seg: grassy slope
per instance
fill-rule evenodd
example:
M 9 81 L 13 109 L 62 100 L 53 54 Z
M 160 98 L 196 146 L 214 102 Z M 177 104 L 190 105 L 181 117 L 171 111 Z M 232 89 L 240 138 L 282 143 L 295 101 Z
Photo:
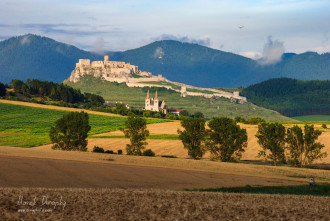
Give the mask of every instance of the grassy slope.
M 215 98 L 210 99 L 199 97 L 188 96 L 185 98 L 181 97 L 180 94 L 172 91 L 162 91 L 157 93 L 160 100 L 164 100 L 168 106 L 169 109 L 179 108 L 183 108 L 192 113 L 199 111 L 203 113 L 207 119 L 217 116 L 226 116 L 230 117 L 241 116 L 247 118 L 254 116 L 259 116 L 266 119 L 268 121 L 292 121 L 292 119 L 283 116 L 274 111 L 259 107 L 252 104 L 246 104 L 244 105 L 232 103 L 227 99 L 220 98 L 214 99 Z M 103 96 L 106 101 L 117 102 L 123 102 L 135 107 L 144 107 L 144 103 L 146 95 L 142 88 L 130 88 L 123 84 L 117 84 L 93 78 L 89 76 L 76 83 L 66 82 L 70 86 L 81 89 L 84 92 L 91 92 Z M 153 97 L 155 93 L 151 92 L 151 97 Z M 219 111 L 217 108 L 219 105 Z
M 55 121 L 68 111 L 47 109 L 0 103 L 0 145 L 13 146 L 28 147 L 45 144 L 50 142 L 48 134 L 51 126 L 53 126 Z M 89 114 L 90 120 L 91 130 L 89 134 L 94 134 L 117 130 L 124 125 L 126 118 L 122 117 L 106 116 L 101 115 Z M 165 121 L 158 119 L 148 119 L 148 123 L 155 123 Z

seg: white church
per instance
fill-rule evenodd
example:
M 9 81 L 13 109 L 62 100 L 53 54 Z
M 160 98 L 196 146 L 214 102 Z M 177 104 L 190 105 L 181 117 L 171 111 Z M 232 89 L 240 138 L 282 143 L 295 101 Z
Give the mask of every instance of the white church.
M 148 89 L 147 95 L 145 101 L 145 110 L 156 111 L 160 111 L 165 114 L 167 114 L 168 110 L 167 109 L 167 104 L 166 106 L 164 99 L 163 101 L 159 101 L 157 92 L 156 90 L 155 96 L 154 98 L 150 98 L 149 91 Z

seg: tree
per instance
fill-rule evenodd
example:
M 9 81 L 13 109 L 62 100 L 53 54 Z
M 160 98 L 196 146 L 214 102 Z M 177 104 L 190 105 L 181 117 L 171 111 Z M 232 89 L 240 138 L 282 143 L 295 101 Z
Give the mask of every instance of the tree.
M 284 162 L 285 160 L 285 155 L 284 151 L 285 143 L 285 128 L 282 124 L 278 123 L 262 123 L 258 125 L 258 131 L 256 135 L 258 139 L 258 143 L 261 145 L 262 149 L 263 150 L 259 151 L 258 157 L 264 157 L 264 158 L 272 160 L 275 166 L 280 162 Z
M 204 118 L 204 114 L 201 112 L 195 112 L 193 116 L 195 117 L 193 118 Z
M 198 159 L 202 157 L 205 152 L 205 148 L 204 147 L 203 142 L 205 139 L 205 120 L 201 118 L 196 118 L 184 117 L 181 122 L 181 126 L 186 130 L 182 131 L 178 130 L 179 137 L 181 140 L 184 146 L 184 148 L 188 150 L 188 155 L 194 159 Z
M 5 85 L 0 82 L 0 97 L 2 97 L 6 95 L 6 89 Z
M 190 116 L 189 112 L 187 110 L 183 110 L 179 112 L 179 116 Z
M 53 144 L 53 149 L 71 150 L 86 151 L 87 149 L 87 135 L 91 128 L 89 124 L 89 117 L 87 113 L 83 112 L 70 112 L 65 114 L 59 119 L 55 122 L 55 126 L 51 127 L 50 134 L 50 138 Z
M 147 136 L 149 136 L 149 130 L 147 130 L 146 121 L 146 119 L 142 118 L 133 114 L 128 117 L 126 122 L 125 123 L 125 128 L 121 129 L 124 133 L 126 137 L 130 138 L 130 144 L 127 144 L 126 149 L 128 155 L 141 155 L 147 144 L 147 142 L 145 142 Z
M 235 123 L 232 119 L 225 117 L 217 118 L 219 117 L 214 117 L 208 124 L 210 130 L 208 130 L 208 136 L 207 147 L 210 151 L 213 159 L 220 160 L 225 162 L 237 160 L 241 158 L 241 153 L 245 151 L 243 148 L 247 147 L 247 133 L 245 129 L 241 129 L 240 126 Z
M 307 125 L 307 123 L 304 127 L 304 134 L 300 127 L 296 125 L 291 128 L 287 129 L 287 136 L 286 141 L 288 144 L 288 148 L 290 152 L 289 159 L 290 163 L 297 166 L 304 167 L 311 164 L 314 160 L 323 158 L 327 156 L 327 152 L 321 152 L 324 145 L 319 142 L 315 142 L 322 133 L 320 130 L 315 130 L 313 125 Z
M 21 92 L 22 91 L 22 87 L 24 84 L 24 82 L 20 80 L 16 79 L 14 79 L 11 81 L 11 85 L 13 89 L 17 92 Z

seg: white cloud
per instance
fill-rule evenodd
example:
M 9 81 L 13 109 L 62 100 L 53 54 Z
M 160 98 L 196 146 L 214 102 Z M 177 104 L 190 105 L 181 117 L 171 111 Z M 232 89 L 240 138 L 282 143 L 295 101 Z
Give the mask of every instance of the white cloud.
M 21 45 L 29 45 L 30 43 L 29 35 L 25 35 L 21 40 L 21 42 L 20 40 Z
M 238 54 L 245 57 L 250 58 L 254 60 L 257 60 L 261 58 L 262 57 L 262 53 L 258 52 L 248 51 L 244 52 L 239 52 Z
M 275 64 L 281 61 L 282 56 L 284 52 L 284 43 L 278 40 L 273 41 L 272 38 L 272 36 L 268 36 L 268 39 L 264 47 L 264 48 L 261 59 L 258 60 L 261 65 L 268 65 Z
M 153 56 L 156 58 L 157 58 L 161 59 L 164 55 L 165 54 L 162 48 L 160 47 L 158 47 L 155 51 Z

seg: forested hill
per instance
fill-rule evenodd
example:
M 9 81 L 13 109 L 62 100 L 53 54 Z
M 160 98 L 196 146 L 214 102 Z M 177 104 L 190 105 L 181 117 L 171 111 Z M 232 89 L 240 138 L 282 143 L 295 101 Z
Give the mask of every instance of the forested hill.
M 69 76 L 79 59 L 86 58 L 84 59 L 99 60 L 103 59 L 103 56 L 84 51 L 70 45 L 61 43 L 49 38 L 29 34 L 24 36 L 14 37 L 0 42 L 0 82 L 8 83 L 13 79 L 19 79 L 24 81 L 29 78 L 31 79 L 35 78 L 37 79 L 57 82 L 61 82 Z
M 122 52 L 107 52 L 106 54 L 110 55 L 110 60 L 123 61 L 139 66 L 140 70 L 151 72 L 155 75 L 162 74 L 170 80 L 195 86 L 204 87 L 225 87 L 223 88 L 246 86 L 264 81 L 271 78 L 288 77 L 303 80 L 330 80 L 330 53 L 326 53 L 321 55 L 313 52 L 309 52 L 300 54 L 284 54 L 282 59 L 279 63 L 271 65 L 261 65 L 256 61 L 236 54 L 213 49 L 195 44 L 186 43 L 170 40 L 157 41 L 142 47 Z M 0 42 L 0 82 L 8 83 L 12 79 L 18 79 L 23 80 L 35 78 L 42 80 L 49 80 L 57 82 L 61 82 L 68 78 L 79 59 L 102 60 L 104 56 L 81 50 L 73 46 L 61 43 L 49 38 L 29 34 L 23 36 L 15 37 Z
M 280 78 L 276 79 L 272 79 L 256 84 L 250 86 L 242 90 L 241 94 L 247 97 L 249 101 L 257 105 L 270 109 L 275 110 L 286 116 L 312 115 L 313 114 L 330 114 L 330 81 L 321 81 L 317 80 L 305 81 L 287 78 Z

